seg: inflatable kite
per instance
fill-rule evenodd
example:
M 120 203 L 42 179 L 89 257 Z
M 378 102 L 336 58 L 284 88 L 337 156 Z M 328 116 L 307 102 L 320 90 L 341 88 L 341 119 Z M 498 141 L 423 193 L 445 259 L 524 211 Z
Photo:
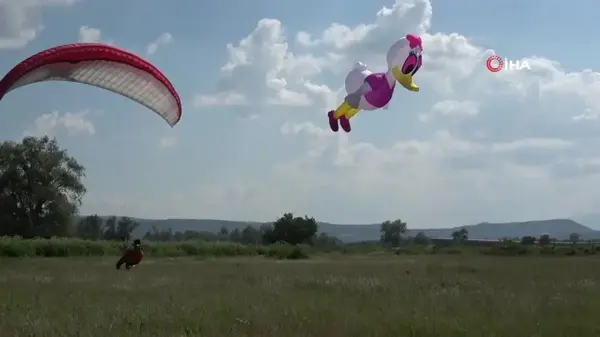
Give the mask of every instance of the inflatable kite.
M 127 249 L 124 253 L 122 257 L 117 261 L 116 265 L 116 269 L 119 270 L 124 263 L 127 270 L 129 270 L 137 265 L 143 260 L 144 254 L 141 248 L 141 240 L 135 239 L 133 243 L 132 247 Z
M 343 103 L 336 109 L 328 112 L 329 123 L 332 131 L 337 133 L 340 125 L 345 132 L 351 132 L 350 119 L 361 110 L 368 110 L 387 109 L 394 92 L 396 81 L 406 89 L 413 92 L 419 92 L 419 87 L 413 82 L 413 77 L 418 71 L 422 64 L 422 39 L 418 36 L 409 34 L 392 45 L 387 54 L 388 71 L 384 73 L 372 73 L 365 64 L 358 62 L 346 77 L 345 82 L 346 96 Z
M 0 80 L 0 100 L 11 91 L 30 84 L 49 81 L 67 81 L 87 84 L 108 90 L 124 96 L 145 106 L 160 116 L 172 127 L 180 120 L 182 112 L 181 100 L 177 92 L 169 80 L 154 66 L 147 61 L 127 51 L 108 45 L 96 43 L 79 43 L 58 46 L 38 53 L 19 63 Z

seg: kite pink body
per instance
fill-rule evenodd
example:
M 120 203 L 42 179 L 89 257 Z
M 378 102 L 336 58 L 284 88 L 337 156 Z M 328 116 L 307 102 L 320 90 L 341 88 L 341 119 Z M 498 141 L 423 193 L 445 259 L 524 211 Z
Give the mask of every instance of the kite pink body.
M 377 109 L 385 107 L 389 103 L 393 96 L 395 87 L 395 79 L 390 85 L 390 81 L 388 78 L 386 73 L 373 73 L 365 78 L 365 82 L 368 84 L 371 89 L 370 91 L 364 94 L 364 101 L 369 105 L 364 107 L 362 103 L 360 107 L 366 110 L 371 110 L 372 107 Z

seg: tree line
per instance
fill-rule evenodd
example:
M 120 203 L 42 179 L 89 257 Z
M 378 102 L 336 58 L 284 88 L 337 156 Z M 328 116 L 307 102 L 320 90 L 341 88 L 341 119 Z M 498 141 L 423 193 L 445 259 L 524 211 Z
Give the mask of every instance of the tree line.
M 134 219 L 126 217 L 118 218 L 114 216 L 103 218 L 97 215 L 78 217 L 82 199 L 87 190 L 82 181 L 85 176 L 85 169 L 67 150 L 60 147 L 56 139 L 45 137 L 26 137 L 19 141 L 5 141 L 0 144 L 0 236 L 19 236 L 23 238 L 77 237 L 89 240 L 129 240 L 133 232 L 139 225 Z M 172 240 L 208 239 L 212 238 L 243 243 L 266 244 L 281 242 L 292 244 L 340 244 L 339 240 L 324 233 L 318 233 L 318 225 L 315 219 L 307 216 L 297 217 L 290 213 L 286 213 L 272 223 L 258 228 L 249 227 L 229 231 L 224 229 L 212 236 L 206 233 L 189 231 L 184 233 L 165 230 L 153 229 L 145 235 L 146 239 L 159 241 Z M 381 224 L 384 241 L 391 242 L 397 238 L 399 232 L 395 224 L 402 224 L 405 232 L 407 224 L 398 221 Z
M 105 219 L 97 215 L 78 217 L 82 199 L 87 190 L 82 181 L 85 176 L 85 168 L 53 139 L 46 137 L 25 137 L 20 142 L 6 141 L 0 143 L 0 236 L 19 236 L 23 238 L 77 237 L 89 240 L 129 240 L 139 225 L 133 218 L 112 216 Z M 223 240 L 249 244 L 268 244 L 284 242 L 294 245 L 299 244 L 324 245 L 338 245 L 342 242 L 337 238 L 318 232 L 318 222 L 309 216 L 297 217 L 291 213 L 287 213 L 270 224 L 266 224 L 258 228 L 247 226 L 246 228 L 229 230 L 223 227 L 219 233 L 210 233 L 198 231 L 172 232 L 172 230 L 154 228 L 145 234 L 146 239 L 156 241 L 169 241 L 204 240 L 208 241 Z M 407 242 L 419 244 L 427 244 L 431 241 L 422 231 L 412 238 L 406 238 L 407 224 L 401 220 L 383 222 L 380 229 L 381 235 L 380 242 L 385 245 L 397 247 Z M 539 238 L 531 237 L 520 238 L 522 244 L 548 244 L 554 240 L 545 234 Z M 468 229 L 462 228 L 452 233 L 453 240 L 458 243 L 468 240 Z M 574 232 L 571 236 L 571 242 L 578 242 L 579 236 Z
M 154 227 L 145 234 L 144 238 L 153 241 L 186 241 L 199 239 L 205 241 L 228 241 L 245 244 L 270 244 L 279 242 L 293 244 L 306 244 L 323 247 L 330 247 L 344 244 L 340 239 L 323 232 L 318 233 L 318 224 L 316 220 L 307 216 L 303 217 L 296 217 L 291 213 L 286 213 L 271 224 L 264 224 L 257 228 L 249 225 L 242 229 L 236 228 L 231 230 L 223 226 L 217 233 L 199 231 L 174 231 L 170 229 L 159 229 Z M 392 221 L 386 221 L 380 224 L 380 238 L 379 243 L 391 247 L 397 247 L 407 244 L 427 245 L 431 243 L 431 239 L 426 236 L 424 232 L 419 232 L 413 237 L 406 236 L 407 228 L 407 223 L 399 219 Z M 453 232 L 453 240 L 457 243 L 462 243 L 468 239 L 468 231 L 465 227 Z
M 238 228 L 230 229 L 223 227 L 216 233 L 204 231 L 194 231 L 190 230 L 182 231 L 174 231 L 171 229 L 160 229 L 154 227 L 144 235 L 144 239 L 152 241 L 177 241 L 179 242 L 192 240 L 213 241 L 227 241 L 244 244 L 266 245 L 283 242 L 294 245 L 299 244 L 305 244 L 319 246 L 334 246 L 343 244 L 340 240 L 325 233 L 318 233 L 318 222 L 313 218 L 307 216 L 301 217 L 294 216 L 293 213 L 286 213 L 271 224 L 264 224 L 258 227 L 248 225 L 244 228 Z
M 130 241 L 134 230 L 139 227 L 139 223 L 128 217 L 121 217 L 111 216 L 105 219 L 97 215 L 90 215 L 79 220 L 75 228 L 74 236 L 86 240 L 103 240 L 112 241 L 116 240 L 123 241 Z

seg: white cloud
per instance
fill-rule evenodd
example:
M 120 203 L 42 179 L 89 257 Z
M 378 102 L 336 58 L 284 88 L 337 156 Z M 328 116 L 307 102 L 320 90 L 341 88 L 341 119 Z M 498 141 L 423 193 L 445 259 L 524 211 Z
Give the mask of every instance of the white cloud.
M 258 22 L 256 29 L 235 45 L 231 44 L 227 45 L 229 60 L 221 69 L 223 76 L 219 85 L 220 90 L 211 94 L 201 94 L 197 96 L 196 107 L 222 105 L 266 105 L 289 106 L 306 106 L 317 103 L 327 102 L 331 92 L 313 84 L 309 79 L 319 74 L 328 63 L 333 62 L 329 58 L 321 57 L 316 57 L 310 54 L 296 55 L 289 51 L 284 30 L 280 21 L 273 19 L 263 19 Z
M 161 47 L 165 46 L 169 44 L 173 41 L 173 36 L 169 33 L 165 32 L 158 36 L 156 40 L 149 44 L 148 43 L 147 49 L 147 53 L 148 55 L 152 55 L 156 53 L 158 51 L 159 47 Z
M 438 116 L 442 117 L 459 118 L 465 118 L 474 117 L 478 115 L 480 111 L 478 103 L 473 101 L 466 101 L 444 100 L 434 104 L 431 109 L 428 113 L 424 113 L 419 115 L 419 119 L 424 122 L 430 121 L 434 119 Z
M 524 150 L 560 150 L 569 148 L 575 145 L 574 142 L 561 139 L 553 138 L 528 138 L 509 142 L 497 143 L 493 144 L 492 150 L 498 152 L 506 152 Z
M 110 45 L 114 45 L 115 44 L 113 40 L 107 39 L 103 36 L 101 29 L 85 26 L 81 26 L 79 29 L 79 34 L 78 41 L 85 43 L 102 43 Z
M 526 58 L 532 71 L 491 74 L 485 67 L 485 61 L 494 51 L 474 44 L 470 38 L 457 33 L 431 32 L 432 6 L 430 0 L 397 0 L 392 6 L 382 8 L 372 19 L 351 27 L 334 23 L 319 34 L 296 32 L 293 36 L 303 52 L 291 51 L 283 24 L 275 19 L 261 19 L 255 29 L 237 43 L 227 45 L 229 58 L 222 68 L 222 78 L 213 93 L 198 94 L 195 106 L 200 107 L 222 105 L 251 105 L 286 113 L 292 108 L 306 111 L 305 122 L 287 122 L 281 128 L 282 136 L 304 143 L 306 154 L 270 168 L 270 178 L 259 183 L 263 192 L 286 201 L 275 205 L 310 213 L 327 221 L 362 222 L 401 216 L 417 226 L 440 226 L 456 223 L 563 216 L 597 210 L 600 193 L 594 186 L 600 182 L 597 154 L 593 149 L 600 145 L 600 125 L 595 124 L 600 110 L 600 74 L 592 71 L 567 72 L 558 62 L 539 57 Z M 357 118 L 352 134 L 334 134 L 328 130 L 323 112 L 339 104 L 344 75 L 355 61 L 363 61 L 375 69 L 383 69 L 386 50 L 399 32 L 417 32 L 424 40 L 424 64 L 416 79 L 424 90 L 414 97 L 399 91 L 388 111 L 376 111 Z M 378 117 L 385 122 L 381 132 L 370 131 Z M 420 117 L 430 123 L 415 123 Z M 225 217 L 230 209 L 221 210 Z M 253 214 L 250 208 L 241 212 Z
M 579 115 L 574 116 L 571 118 L 575 121 L 594 121 L 599 119 L 600 117 L 600 110 L 598 110 L 594 111 L 594 110 L 590 108 L 586 108 L 584 112 Z
M 78 0 L 0 0 L 0 49 L 17 49 L 25 47 L 28 43 L 34 40 L 43 29 L 40 14 L 44 7 L 64 7 L 71 6 Z
M 468 117 L 476 116 L 479 112 L 479 108 L 477 102 L 469 101 L 459 101 L 447 100 L 436 103 L 432 108 L 432 112 L 445 116 Z
M 80 134 L 94 135 L 96 131 L 92 121 L 89 119 L 90 111 L 88 110 L 72 113 L 68 112 L 61 115 L 59 112 L 55 111 L 43 114 L 37 118 L 33 123 L 23 134 L 25 136 L 44 136 L 42 135 L 55 136 L 65 131 L 70 135 L 82 135 Z
M 163 137 L 159 139 L 159 143 L 158 145 L 160 149 L 170 148 L 176 146 L 178 142 L 177 138 L 172 136 L 167 136 L 169 137 Z
M 217 106 L 240 106 L 247 105 L 248 101 L 244 95 L 239 93 L 233 92 L 220 92 L 213 95 L 196 95 L 194 98 L 193 105 L 194 107 Z
M 363 223 L 401 217 L 412 226 L 443 226 L 481 221 L 504 221 L 558 217 L 597 211 L 599 205 L 600 161 L 596 150 L 600 144 L 600 125 L 597 117 L 600 110 L 600 74 L 591 70 L 567 71 L 558 62 L 540 57 L 527 58 L 532 71 L 492 74 L 485 69 L 485 59 L 494 53 L 461 34 L 431 31 L 432 6 L 429 0 L 396 0 L 395 4 L 363 18 L 363 23 L 352 26 L 332 24 L 320 33 L 286 32 L 283 23 L 275 19 L 261 19 L 253 31 L 242 35 L 239 42 L 227 45 L 228 58 L 221 68 L 221 78 L 212 92 L 202 92 L 195 96 L 193 106 L 205 109 L 226 106 L 242 111 L 246 105 L 255 115 L 276 112 L 285 115 L 280 137 L 266 140 L 275 152 L 261 159 L 260 174 L 253 175 L 243 162 L 234 162 L 217 175 L 194 186 L 179 189 L 177 196 L 159 196 L 141 201 L 137 210 L 147 216 L 166 215 L 268 220 L 285 211 L 310 214 L 324 221 Z M 399 88 L 388 111 L 361 112 L 353 122 L 353 133 L 331 133 L 324 112 L 340 103 L 345 75 L 355 61 L 363 61 L 374 69 L 384 69 L 385 51 L 401 32 L 418 32 L 424 39 L 424 66 L 415 78 L 423 90 L 417 94 L 409 94 Z M 427 116 L 428 123 L 419 123 L 419 112 Z M 268 125 L 265 117 L 253 124 Z
M 101 40 L 101 32 L 99 29 L 86 26 L 81 26 L 79 29 L 79 42 L 100 42 Z

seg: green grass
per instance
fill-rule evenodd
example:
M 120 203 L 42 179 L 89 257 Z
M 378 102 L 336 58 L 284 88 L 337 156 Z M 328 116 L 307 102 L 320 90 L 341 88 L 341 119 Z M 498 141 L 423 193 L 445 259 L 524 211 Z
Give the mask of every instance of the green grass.
M 600 257 L 496 257 L 472 255 L 406 255 L 379 254 L 353 257 L 338 255 L 296 261 L 267 259 L 263 257 L 244 257 L 200 260 L 191 258 L 159 259 L 148 258 L 133 271 L 115 271 L 113 258 L 0 259 L 0 335 L 9 337 L 28 336 L 44 337 L 57 336 L 140 336 L 149 337 L 202 336 L 345 337 L 394 336 L 527 337 L 538 336 L 559 337 L 600 336 Z

